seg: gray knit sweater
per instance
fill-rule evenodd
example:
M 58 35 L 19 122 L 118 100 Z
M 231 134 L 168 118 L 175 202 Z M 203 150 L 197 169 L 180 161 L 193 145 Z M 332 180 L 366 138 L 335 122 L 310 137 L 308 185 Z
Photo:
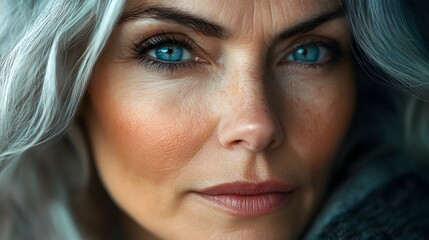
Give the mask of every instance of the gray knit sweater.
M 308 239 L 429 239 L 429 185 L 418 176 L 413 166 L 413 160 L 392 151 L 380 150 L 360 161 L 353 168 L 344 182 L 335 188 L 303 238 Z

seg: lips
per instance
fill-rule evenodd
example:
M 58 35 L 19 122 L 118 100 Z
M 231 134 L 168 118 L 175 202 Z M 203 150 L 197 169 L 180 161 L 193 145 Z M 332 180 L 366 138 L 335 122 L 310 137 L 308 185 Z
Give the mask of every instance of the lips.
M 206 200 L 212 205 L 234 216 L 247 217 L 253 217 L 266 215 L 274 213 L 286 206 L 295 188 L 282 182 L 272 181 L 260 182 L 262 183 L 239 182 L 227 183 L 207 188 L 197 193 L 200 196 Z

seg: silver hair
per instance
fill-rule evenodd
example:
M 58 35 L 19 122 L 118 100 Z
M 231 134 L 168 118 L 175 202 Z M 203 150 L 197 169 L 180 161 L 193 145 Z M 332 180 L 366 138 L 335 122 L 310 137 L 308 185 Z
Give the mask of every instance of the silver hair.
M 124 7 L 125 0 L 69 0 L 65 1 L 51 0 L 1 0 L 0 5 L 0 73 L 0 169 L 1 173 L 0 190 L 0 239 L 79 239 L 83 238 L 71 213 L 69 200 L 73 190 L 81 179 L 70 172 L 83 177 L 83 162 L 78 157 L 74 158 L 79 147 L 73 148 L 71 141 L 64 140 L 52 147 L 57 139 L 67 134 L 80 106 L 95 64 Z M 13 171 L 4 171 L 12 167 Z
M 415 154 L 416 158 L 421 160 L 417 163 L 417 168 L 428 169 L 429 163 L 426 159 L 429 157 L 429 107 L 428 103 L 429 97 L 429 15 L 429 2 L 421 0 L 345 0 L 345 6 L 347 11 L 346 15 L 356 44 L 356 55 L 362 66 L 373 79 L 382 84 L 390 86 L 412 95 L 401 104 L 403 106 L 400 113 L 404 117 L 404 131 L 405 144 L 407 144 L 410 152 Z

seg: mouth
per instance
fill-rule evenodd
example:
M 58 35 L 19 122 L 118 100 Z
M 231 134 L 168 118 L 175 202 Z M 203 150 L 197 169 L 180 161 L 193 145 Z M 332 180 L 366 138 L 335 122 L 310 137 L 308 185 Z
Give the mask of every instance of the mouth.
M 256 183 L 248 182 L 237 182 L 221 184 L 204 189 L 201 191 L 195 193 L 209 202 L 209 204 L 226 212 L 234 216 L 243 217 L 254 217 L 272 214 L 281 210 L 289 201 L 293 192 L 297 189 L 285 183 L 274 181 L 267 181 L 265 182 Z

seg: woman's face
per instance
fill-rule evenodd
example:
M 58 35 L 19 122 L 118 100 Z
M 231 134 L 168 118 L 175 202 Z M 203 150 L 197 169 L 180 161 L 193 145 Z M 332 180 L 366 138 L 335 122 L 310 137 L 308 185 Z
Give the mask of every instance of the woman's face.
M 353 63 L 349 50 L 349 34 L 337 0 L 274 0 L 268 1 L 250 0 L 221 1 L 203 0 L 169 1 L 135 1 L 128 2 L 123 16 L 117 25 L 95 69 L 84 116 L 96 165 L 102 181 L 110 196 L 138 228 L 131 231 L 164 239 L 288 239 L 295 238 L 302 232 L 322 198 L 332 162 L 350 122 L 353 113 L 354 99 Z

